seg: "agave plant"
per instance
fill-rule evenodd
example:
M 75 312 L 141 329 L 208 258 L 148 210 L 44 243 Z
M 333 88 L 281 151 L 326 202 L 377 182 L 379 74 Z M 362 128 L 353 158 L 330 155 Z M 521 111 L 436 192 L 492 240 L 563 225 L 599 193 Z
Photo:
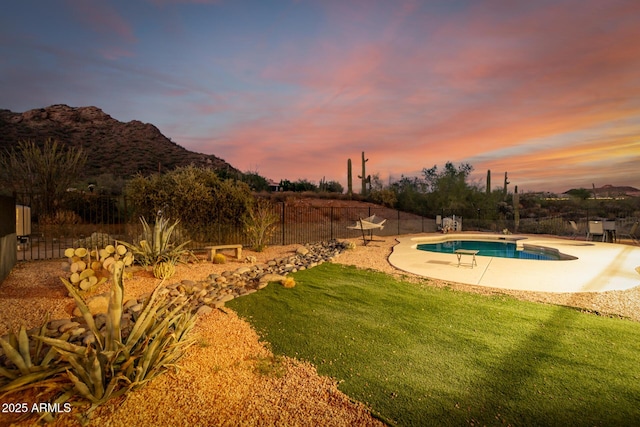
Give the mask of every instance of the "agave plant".
M 189 303 L 189 299 L 178 303 L 178 299 L 170 299 L 166 294 L 160 295 L 161 283 L 150 296 L 136 320 L 131 331 L 126 337 L 122 336 L 121 320 L 123 311 L 123 302 L 124 286 L 123 281 L 124 263 L 118 260 L 113 269 L 113 277 L 106 323 L 106 334 L 102 334 L 96 325 L 94 319 L 81 295 L 71 283 L 62 278 L 62 282 L 73 297 L 95 339 L 96 349 L 91 345 L 81 346 L 70 343 L 63 340 L 39 336 L 38 339 L 49 345 L 69 363 L 65 374 L 71 385 L 59 398 L 57 402 L 64 402 L 76 394 L 92 403 L 88 413 L 112 397 L 118 396 L 140 386 L 161 373 L 176 362 L 193 341 L 186 336 L 195 323 L 195 314 L 185 310 L 185 305 Z
M 137 262 L 144 266 L 155 265 L 160 262 L 171 262 L 174 264 L 181 261 L 184 256 L 190 256 L 197 259 L 185 246 L 191 241 L 187 241 L 175 246 L 172 240 L 172 236 L 179 221 L 175 221 L 173 225 L 169 225 L 169 219 L 158 216 L 152 229 L 143 217 L 140 218 L 143 228 L 142 239 L 136 244 L 132 244 L 125 242 L 119 242 L 131 250 Z
M 40 387 L 55 385 L 57 381 L 54 377 L 66 369 L 61 363 L 59 354 L 52 348 L 46 348 L 41 341 L 37 341 L 33 346 L 24 326 L 22 326 L 17 334 L 11 333 L 7 341 L 0 337 L 0 345 L 6 358 L 11 362 L 5 366 L 0 366 L 0 393 L 9 393 L 18 391 L 29 387 L 33 384 L 38 383 Z M 47 314 L 45 321 L 39 330 L 39 335 L 44 335 L 49 318 Z M 64 342 L 69 338 L 69 334 L 63 334 L 59 339 Z

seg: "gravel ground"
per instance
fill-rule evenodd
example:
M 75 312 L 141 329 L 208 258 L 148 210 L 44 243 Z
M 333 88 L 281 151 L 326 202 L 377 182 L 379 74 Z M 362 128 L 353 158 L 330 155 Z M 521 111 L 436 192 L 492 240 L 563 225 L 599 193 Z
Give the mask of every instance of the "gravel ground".
M 292 359 L 274 357 L 247 322 L 239 319 L 233 311 L 226 309 L 200 317 L 194 330 L 196 341 L 181 361 L 179 370 L 171 371 L 124 398 L 114 400 L 96 410 L 90 425 L 123 426 L 139 425 L 204 426 L 219 425 L 374 426 L 383 424 L 371 416 L 364 406 L 353 402 L 338 390 L 335 380 L 319 376 L 313 366 Z M 386 261 L 396 241 L 394 237 L 379 238 L 365 247 L 359 239 L 352 239 L 358 247 L 339 256 L 335 262 L 378 270 L 423 286 L 449 287 L 459 291 L 487 294 L 508 294 L 520 299 L 576 307 L 586 311 L 640 320 L 640 287 L 629 290 L 600 293 L 560 294 L 514 291 L 458 284 L 424 278 L 396 270 Z M 40 325 L 46 313 L 50 311 L 52 319 L 69 317 L 74 305 L 57 277 L 63 274 L 60 261 L 32 261 L 18 264 L 0 287 L 0 336 L 24 324 L 29 328 Z M 197 280 L 211 273 L 237 268 L 242 264 L 231 257 L 226 265 L 215 265 L 209 262 L 179 267 L 171 282 L 187 279 Z M 133 277 L 125 282 L 126 299 L 148 293 L 159 283 L 148 270 L 134 272 Z M 259 262 L 293 253 L 298 245 L 273 247 L 260 254 L 245 250 L 243 254 L 256 256 Z M 0 397 L 0 403 L 17 402 L 46 402 L 46 396 L 35 396 L 26 393 Z M 78 425 L 75 411 L 56 418 L 55 426 Z M 0 413 L 0 425 L 6 425 L 17 419 L 12 414 Z M 92 293 L 108 292 L 108 283 Z M 34 418 L 14 425 L 34 425 Z

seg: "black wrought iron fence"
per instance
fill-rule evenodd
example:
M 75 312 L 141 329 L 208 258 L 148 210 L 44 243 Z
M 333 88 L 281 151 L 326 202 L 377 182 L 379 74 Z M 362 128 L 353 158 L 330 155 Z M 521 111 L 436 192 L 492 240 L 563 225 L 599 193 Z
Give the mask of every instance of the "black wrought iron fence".
M 36 259 L 49 259 L 62 258 L 65 248 L 82 246 L 94 234 L 106 235 L 111 240 L 122 240 L 131 242 L 140 238 L 142 234 L 142 227 L 139 219 L 132 213 L 136 210 L 125 197 L 107 196 L 88 193 L 71 194 L 63 204 L 59 206 L 55 214 L 47 215 L 38 212 L 38 204 L 27 195 L 22 194 L 16 195 L 16 227 L 18 238 L 18 261 Z M 360 219 L 375 215 L 386 220 L 384 228 L 374 233 L 387 236 L 437 231 L 435 217 L 426 217 L 383 207 L 333 207 L 293 206 L 282 202 L 274 205 L 275 214 L 279 218 L 267 245 L 277 245 L 300 244 L 335 239 L 359 237 L 362 232 L 350 228 Z M 521 218 L 517 223 L 514 218 L 501 219 L 465 218 L 461 218 L 462 230 L 501 232 L 506 229 L 511 232 L 542 234 L 570 235 L 575 233 L 568 220 L 575 219 L 581 234 L 586 232 L 588 219 L 595 219 L 574 211 L 569 219 L 566 215 Z M 183 221 L 178 230 L 182 239 L 191 240 L 190 249 L 197 250 L 211 245 L 237 243 L 249 246 L 252 242 L 240 223 L 230 223 L 212 213 L 210 223 L 199 227 Z M 637 218 L 629 216 L 615 219 L 618 229 L 623 230 L 630 227 Z M 441 212 L 442 217 L 446 216 L 449 212 Z
M 69 194 L 67 198 L 59 205 L 54 213 L 48 214 L 42 213 L 36 196 L 25 194 L 16 194 L 16 227 L 18 239 L 18 260 L 51 259 L 62 257 L 65 249 L 69 247 L 78 247 L 80 240 L 85 239 L 96 233 L 109 235 L 111 238 L 125 240 L 130 236 L 132 223 L 132 219 L 127 204 L 126 198 L 78 192 Z

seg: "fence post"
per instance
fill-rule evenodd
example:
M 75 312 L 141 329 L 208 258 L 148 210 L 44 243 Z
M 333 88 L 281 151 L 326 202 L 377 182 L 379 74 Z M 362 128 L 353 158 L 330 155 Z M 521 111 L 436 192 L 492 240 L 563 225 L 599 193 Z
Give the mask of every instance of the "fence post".
M 282 203 L 281 218 L 282 238 L 282 244 L 284 247 L 285 243 L 285 206 L 286 208 L 285 202 L 280 202 Z
M 398 233 L 396 234 L 400 235 L 400 212 L 401 211 L 397 210 L 397 214 L 398 226 Z

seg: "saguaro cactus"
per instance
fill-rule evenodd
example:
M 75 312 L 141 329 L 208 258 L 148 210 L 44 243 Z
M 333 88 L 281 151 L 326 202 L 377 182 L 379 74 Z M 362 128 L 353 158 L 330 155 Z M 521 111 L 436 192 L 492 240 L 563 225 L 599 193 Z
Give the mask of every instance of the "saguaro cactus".
M 513 201 L 514 209 L 515 233 L 516 231 L 517 233 L 518 229 L 520 220 L 519 199 L 518 187 L 516 184 L 514 191 Z
M 362 175 L 357 176 L 361 179 L 362 187 L 361 192 L 362 196 L 367 194 L 367 183 L 371 183 L 371 177 L 366 175 L 366 163 L 370 159 L 365 159 L 365 153 L 363 150 L 362 155 Z
M 352 163 L 350 158 L 348 159 L 347 168 L 347 180 L 348 188 L 347 193 L 349 197 L 351 197 L 353 193 L 352 182 Z
M 507 187 L 510 182 L 508 181 L 508 177 L 507 172 L 505 172 L 504 181 L 503 195 L 506 201 L 507 193 Z
M 487 171 L 486 186 L 486 192 L 487 194 L 491 194 L 491 171 L 489 170 Z

